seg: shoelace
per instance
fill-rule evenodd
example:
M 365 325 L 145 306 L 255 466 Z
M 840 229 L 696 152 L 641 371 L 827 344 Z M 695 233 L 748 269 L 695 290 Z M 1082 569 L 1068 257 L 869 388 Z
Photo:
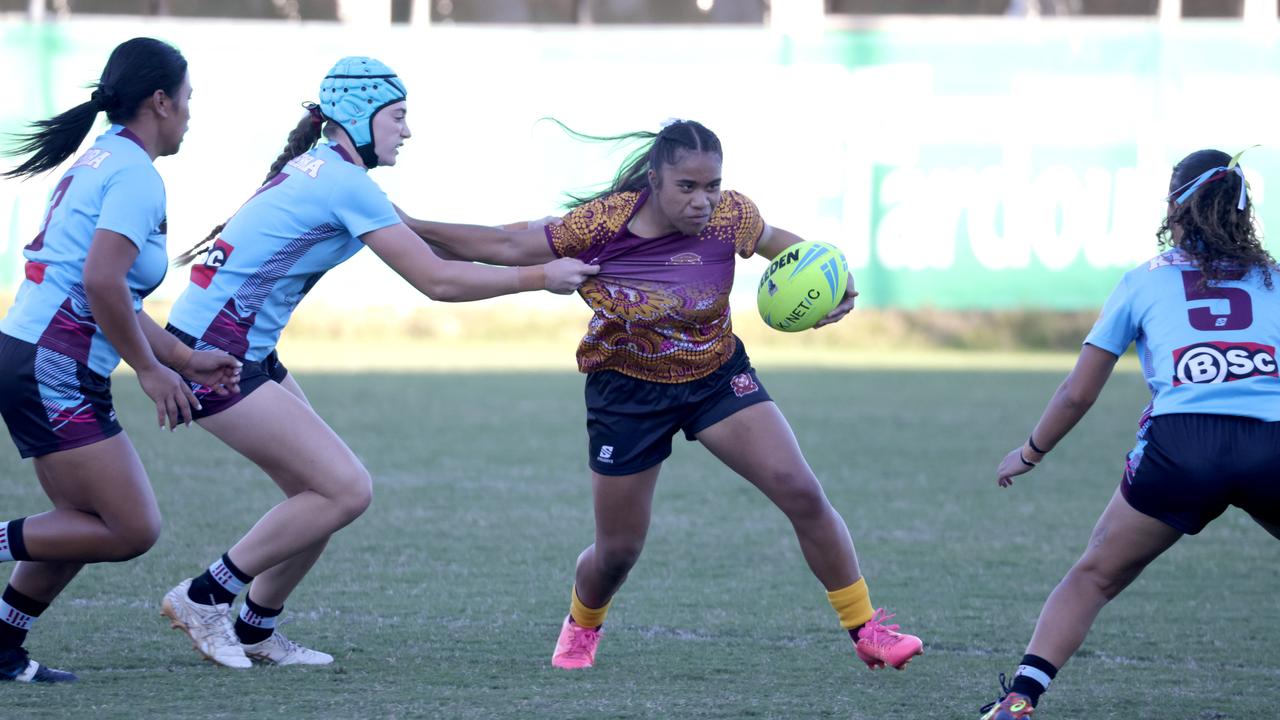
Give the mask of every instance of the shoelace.
M 579 627 L 573 634 L 567 654 L 583 657 L 589 656 L 589 647 L 593 639 L 598 635 L 599 630 Z
M 1000 698 L 980 708 L 979 712 L 985 713 L 994 708 L 1006 698 L 1011 691 L 1010 687 L 1006 685 L 1006 677 L 1005 673 L 999 673 L 999 681 L 1001 688 L 1001 694 Z
M 218 605 L 212 595 L 210 596 L 209 610 L 203 610 L 200 603 L 194 603 L 196 611 L 201 617 L 202 625 L 215 629 L 205 637 L 219 636 L 223 642 L 229 645 L 239 645 L 239 639 L 235 634 L 231 619 L 231 604 Z
M 896 614 L 886 614 L 883 609 L 877 609 L 871 618 L 864 627 L 870 631 L 868 641 L 874 644 L 881 645 L 890 642 L 896 642 L 896 635 L 901 625 L 896 624 L 888 625 L 886 621 L 896 616 Z

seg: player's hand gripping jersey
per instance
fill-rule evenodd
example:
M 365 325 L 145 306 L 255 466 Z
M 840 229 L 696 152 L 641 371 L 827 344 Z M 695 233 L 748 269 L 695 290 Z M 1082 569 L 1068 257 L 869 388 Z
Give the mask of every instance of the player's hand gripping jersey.
M 124 236 L 138 247 L 139 254 L 126 276 L 136 312 L 141 310 L 143 298 L 156 288 L 164 278 L 168 261 L 166 245 L 166 198 L 163 182 L 139 138 L 122 126 L 114 125 L 98 138 L 62 177 L 51 195 L 39 234 L 24 248 L 25 278 L 9 313 L 0 324 L 0 332 L 76 360 L 102 376 L 109 376 L 121 358 L 102 333 L 91 313 L 83 285 L 84 267 L 95 230 L 109 230 Z
M 1197 413 L 1250 417 L 1266 421 L 1280 421 L 1280 377 L 1277 372 L 1276 347 L 1280 342 L 1280 290 L 1267 290 L 1257 269 L 1238 280 L 1226 281 L 1202 288 L 1200 272 L 1181 252 L 1171 249 L 1126 274 L 1113 292 L 1085 342 L 1120 356 L 1134 340 L 1153 399 L 1150 414 Z
M 364 234 L 402 222 L 388 198 L 361 166 L 354 164 L 338 145 L 321 145 L 289 162 L 280 173 L 263 185 L 228 222 L 202 263 L 192 267 L 191 282 L 171 310 L 170 324 L 204 343 L 200 347 L 212 346 L 254 362 L 264 359 L 274 348 L 296 305 L 326 272 L 351 257 L 365 245 L 357 238 Z
M 548 225 L 545 232 L 552 250 L 558 257 L 573 257 L 602 267 L 599 274 L 587 279 L 578 292 L 595 313 L 576 355 L 582 373 L 610 369 L 641 380 L 669 383 L 689 382 L 709 375 L 731 357 L 737 345 L 731 327 L 728 298 L 734 279 L 735 255 L 751 257 L 765 227 L 756 205 L 744 195 L 726 190 L 703 231 L 694 237 L 675 233 L 659 238 L 644 238 L 631 233 L 627 226 L 650 193 L 646 192 L 620 192 L 580 206 L 566 215 L 561 225 Z

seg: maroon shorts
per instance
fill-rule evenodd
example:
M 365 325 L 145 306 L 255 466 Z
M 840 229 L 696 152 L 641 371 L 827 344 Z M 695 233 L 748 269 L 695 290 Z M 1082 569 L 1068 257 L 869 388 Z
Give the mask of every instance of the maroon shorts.
M 38 346 L 0 333 L 0 413 L 22 458 L 36 457 L 93 444 L 109 438 L 122 431 L 112 404 L 109 378 L 96 373 L 77 360 L 45 347 Z
M 287 368 L 280 362 L 277 354 L 274 350 L 262 361 L 252 362 L 239 358 L 243 361 L 238 392 L 220 396 L 212 388 L 193 382 L 187 381 L 203 408 L 193 411 L 193 418 L 198 419 L 214 415 L 231 407 L 269 381 L 282 382 L 288 374 Z M 167 325 L 165 329 L 189 347 L 201 350 L 220 349 L 201 341 L 171 325 Z

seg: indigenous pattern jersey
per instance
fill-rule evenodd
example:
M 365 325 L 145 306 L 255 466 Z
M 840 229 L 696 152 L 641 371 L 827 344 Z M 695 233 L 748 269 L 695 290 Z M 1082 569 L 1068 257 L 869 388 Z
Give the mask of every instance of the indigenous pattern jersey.
M 737 342 L 732 333 L 728 297 L 734 279 L 735 255 L 751 257 L 765 227 L 756 206 L 747 196 L 731 191 L 723 192 L 707 226 L 695 237 L 675 233 L 659 238 L 642 238 L 628 231 L 628 224 L 649 196 L 647 191 L 616 193 L 576 208 L 565 216 L 561 225 L 547 225 L 545 232 L 552 250 L 559 257 L 573 257 L 601 267 L 599 274 L 588 279 L 578 291 L 594 313 L 576 356 L 582 373 L 610 369 L 638 379 L 666 383 L 689 382 L 709 375 L 732 356 Z
M 260 361 L 272 352 L 295 307 L 324 273 L 353 256 L 364 246 L 358 236 L 402 222 L 392 204 L 363 168 L 353 163 L 339 145 L 322 145 L 290 161 L 281 172 L 267 182 L 231 217 L 202 262 L 191 269 L 191 282 L 175 304 L 168 320 L 173 326 L 198 339 L 198 348 L 218 348 L 249 361 Z
M 1276 347 L 1280 342 L 1280 290 L 1267 290 L 1257 269 L 1238 280 L 1202 285 L 1202 275 L 1190 259 L 1173 249 L 1126 273 L 1112 294 L 1085 342 L 1119 356 L 1134 341 L 1153 400 L 1147 414 L 1198 413 L 1251 417 L 1266 421 L 1280 421 L 1280 379 L 1277 372 Z
M 166 245 L 166 199 L 164 185 L 140 139 L 121 125 L 113 125 L 65 172 L 51 195 L 39 234 L 24 249 L 26 275 L 10 311 L 0 324 L 0 332 L 76 360 L 105 377 L 119 364 L 120 356 L 103 334 L 90 311 L 83 283 L 85 262 L 96 230 L 109 230 L 124 236 L 140 251 L 125 277 L 136 312 L 141 310 L 143 298 L 156 288 L 165 276 L 168 261 Z

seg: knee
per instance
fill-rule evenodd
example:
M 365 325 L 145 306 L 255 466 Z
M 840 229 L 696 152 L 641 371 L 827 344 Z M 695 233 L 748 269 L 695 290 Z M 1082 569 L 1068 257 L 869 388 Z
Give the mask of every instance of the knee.
M 779 471 L 774 474 L 773 480 L 774 486 L 782 489 L 778 505 L 791 521 L 798 524 L 817 520 L 826 516 L 830 510 L 830 504 L 816 478 L 810 473 L 799 473 L 792 471 Z
M 637 563 L 643 548 L 643 541 L 624 541 L 601 544 L 597 542 L 597 561 L 602 573 L 610 577 L 616 577 L 625 576 Z
M 120 529 L 115 534 L 115 561 L 126 561 L 141 556 L 151 549 L 159 539 L 161 531 L 160 518 L 157 516 L 153 518 L 147 518 Z
M 1108 563 L 1093 555 L 1085 555 L 1071 570 L 1068 575 L 1078 582 L 1085 583 L 1108 601 L 1118 596 L 1137 576 L 1142 571 L 1140 567 L 1132 568 L 1120 567 Z
M 334 499 L 338 507 L 339 514 L 344 525 L 353 521 L 365 512 L 372 502 L 372 479 L 367 470 L 360 465 L 350 469 L 341 484 L 341 490 Z

